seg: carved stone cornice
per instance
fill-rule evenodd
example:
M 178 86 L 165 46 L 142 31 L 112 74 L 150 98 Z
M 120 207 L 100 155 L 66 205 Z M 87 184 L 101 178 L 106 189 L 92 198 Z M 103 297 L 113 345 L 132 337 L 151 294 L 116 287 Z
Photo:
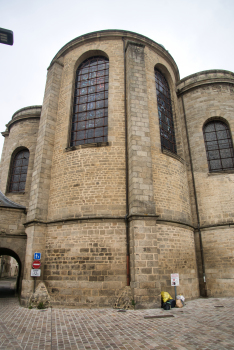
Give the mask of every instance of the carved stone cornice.
M 6 129 L 5 131 L 1 133 L 4 137 L 7 136 L 9 136 L 10 130 L 10 129 L 14 124 L 19 122 L 23 120 L 34 119 L 40 119 L 42 106 L 28 106 L 30 107 L 26 107 L 19 110 L 14 113 L 11 120 L 7 125 L 6 123 Z
M 180 77 L 179 76 L 179 71 L 175 61 L 168 51 L 164 47 L 164 46 L 140 34 L 129 31 L 121 30 L 102 30 L 100 31 L 92 32 L 78 37 L 72 40 L 62 47 L 54 57 L 49 66 L 48 70 L 52 67 L 54 63 L 58 62 L 58 60 L 72 50 L 80 46 L 94 41 L 98 41 L 118 39 L 122 40 L 123 37 L 127 42 L 134 42 L 135 46 L 137 43 L 141 46 L 147 46 L 149 47 L 167 61 L 172 68 L 175 75 L 176 81 L 178 81 Z
M 204 71 L 196 73 L 182 79 L 176 84 L 177 88 L 177 95 L 179 96 L 194 89 L 213 84 L 227 84 L 234 85 L 234 73 L 229 71 L 221 70 L 206 70 L 208 71 Z

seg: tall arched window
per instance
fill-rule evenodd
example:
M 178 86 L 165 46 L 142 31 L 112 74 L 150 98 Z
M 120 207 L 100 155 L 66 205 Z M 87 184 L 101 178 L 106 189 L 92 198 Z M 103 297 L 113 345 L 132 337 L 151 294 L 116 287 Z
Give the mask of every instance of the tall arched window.
M 209 166 L 209 171 L 220 171 L 225 170 L 234 169 L 234 157 L 233 146 L 230 132 L 229 128 L 227 124 L 219 120 L 212 120 L 205 125 L 203 129 L 206 151 L 208 164 Z
M 168 83 L 164 75 L 159 70 L 155 68 L 155 75 L 156 89 L 157 97 L 158 111 L 160 128 L 161 144 L 162 149 L 166 149 L 177 154 L 176 147 L 173 118 L 171 100 L 170 91 Z
M 24 192 L 27 174 L 29 158 L 29 151 L 26 149 L 24 149 L 20 151 L 15 155 L 12 163 L 10 181 L 9 188 L 9 192 Z
M 97 56 L 85 60 L 77 69 L 76 76 L 73 113 L 71 135 L 71 146 L 75 146 L 83 144 L 102 142 L 106 142 L 108 134 L 108 89 L 109 67 L 109 62 L 107 58 L 101 56 Z

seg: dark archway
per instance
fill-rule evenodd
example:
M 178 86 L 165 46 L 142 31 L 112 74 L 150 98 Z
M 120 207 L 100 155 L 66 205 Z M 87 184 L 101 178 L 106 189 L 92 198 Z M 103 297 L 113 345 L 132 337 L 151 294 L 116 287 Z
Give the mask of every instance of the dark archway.
M 16 287 L 16 291 L 18 295 L 20 291 L 20 280 L 22 269 L 22 265 L 19 256 L 12 250 L 7 248 L 1 247 L 0 248 L 0 255 L 7 255 L 13 257 L 17 262 L 19 266 L 17 280 Z

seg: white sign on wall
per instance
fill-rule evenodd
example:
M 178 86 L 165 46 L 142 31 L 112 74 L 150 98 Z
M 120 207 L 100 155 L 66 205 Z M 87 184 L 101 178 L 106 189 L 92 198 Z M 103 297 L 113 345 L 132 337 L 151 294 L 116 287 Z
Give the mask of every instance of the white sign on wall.
M 41 275 L 41 269 L 31 269 L 31 277 L 40 277 Z
M 171 274 L 171 286 L 179 286 L 179 274 Z

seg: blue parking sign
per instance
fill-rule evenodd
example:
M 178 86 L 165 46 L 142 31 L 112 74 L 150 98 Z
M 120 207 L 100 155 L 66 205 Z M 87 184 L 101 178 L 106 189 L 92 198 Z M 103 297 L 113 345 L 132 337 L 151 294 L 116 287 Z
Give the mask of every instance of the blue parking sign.
M 40 260 L 41 258 L 41 253 L 34 253 L 34 260 Z

